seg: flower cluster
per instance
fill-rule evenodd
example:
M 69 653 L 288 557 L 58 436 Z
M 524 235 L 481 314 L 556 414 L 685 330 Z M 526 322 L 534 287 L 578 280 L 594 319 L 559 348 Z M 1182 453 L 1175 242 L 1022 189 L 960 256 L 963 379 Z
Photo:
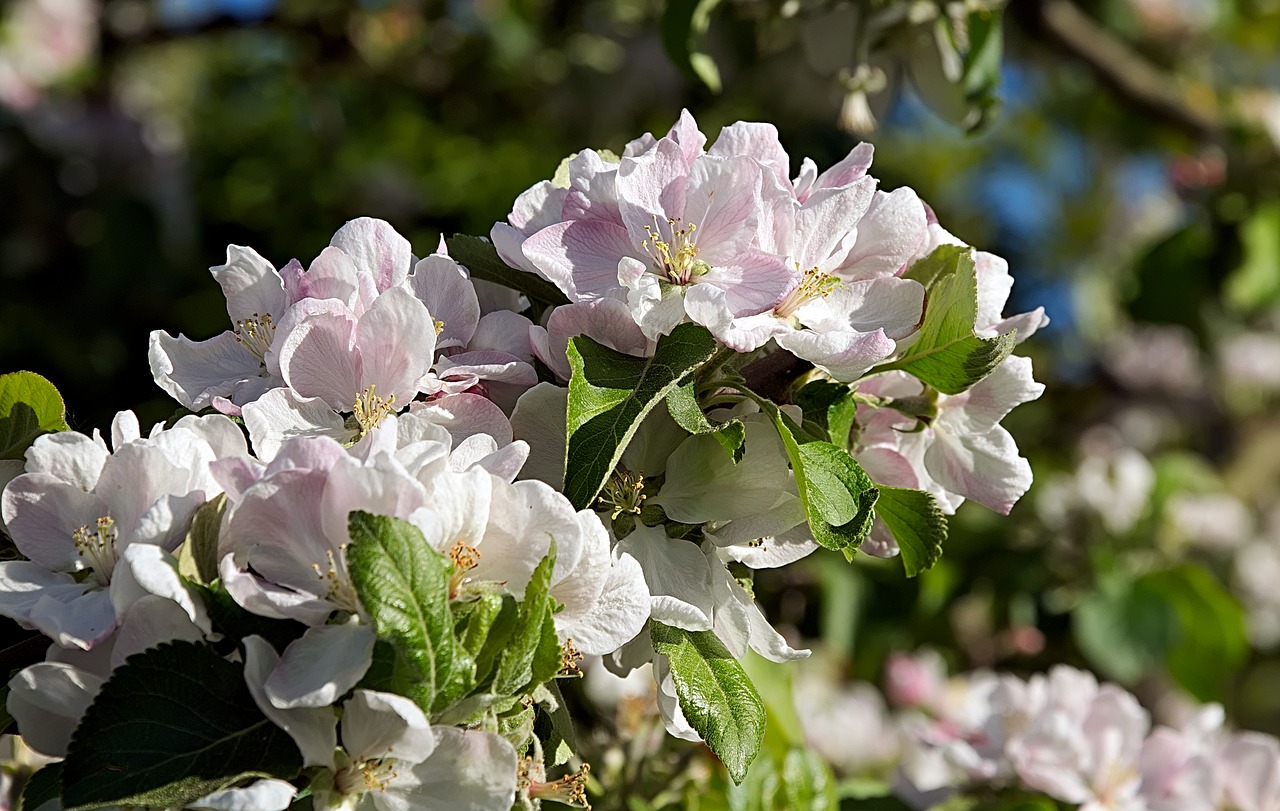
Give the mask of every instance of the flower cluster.
M 986 791 L 1031 790 L 1087 811 L 1204 811 L 1275 808 L 1280 799 L 1280 785 L 1273 779 L 1280 764 L 1280 741 L 1269 735 L 1225 729 L 1223 709 L 1218 704 L 1183 708 L 1171 725 L 1157 725 L 1133 695 L 1114 684 L 1098 682 L 1092 674 L 1063 665 L 1027 678 L 989 671 L 976 671 L 949 678 L 941 658 L 929 651 L 914 655 L 895 653 L 886 666 L 884 695 L 866 682 L 840 688 L 814 675 L 797 682 L 797 702 L 810 742 L 843 773 L 891 775 L 894 795 L 916 809 L 930 808 L 952 796 Z M 831 731 L 856 727 L 868 732 L 851 740 Z M 892 715 L 886 708 L 885 698 L 897 709 Z
M 651 663 L 660 714 L 672 736 L 706 741 L 740 782 L 764 732 L 764 706 L 738 660 L 751 650 L 780 664 L 808 657 L 776 630 L 755 599 L 751 570 L 785 566 L 819 549 L 901 556 L 908 575 L 927 569 L 940 555 L 947 515 L 967 497 L 1006 513 L 1030 485 L 1030 471 L 1000 421 L 1013 407 L 1041 395 L 1028 360 L 1009 353 L 1045 321 L 1041 310 L 1002 319 L 1011 281 L 1003 261 L 957 243 L 911 190 L 878 191 L 865 144 L 824 173 L 806 159 L 796 179 L 771 125 L 728 126 L 710 148 L 687 112 L 665 137 L 634 140 L 620 158 L 586 150 L 567 161 L 561 174 L 523 194 L 491 243 L 458 236 L 421 260 L 387 222 L 352 220 L 311 263 L 276 266 L 251 249 L 232 245 L 212 274 L 226 295 L 230 329 L 202 342 L 154 331 L 149 355 L 155 382 L 191 413 L 143 434 L 133 414 L 121 412 L 107 440 L 68 431 L 38 437 L 0 496 L 4 526 L 25 560 L 0 562 L 0 613 L 53 640 L 47 656 L 12 679 L 8 707 L 30 747 L 64 761 L 56 779 L 67 804 L 287 808 L 304 788 L 316 808 L 507 808 L 555 797 L 582 804 L 585 773 L 549 779 L 565 757 L 544 758 L 544 721 L 562 710 L 553 680 L 580 675 L 579 660 L 593 654 L 621 675 Z M 160 694 L 188 709 L 178 744 L 163 701 L 139 705 L 132 686 L 195 661 L 210 675 L 196 686 L 164 681 Z M 218 774 L 200 783 L 138 765 L 171 745 Z M 208 729 L 256 730 L 257 754 L 208 737 Z M 757 392 L 760 365 L 790 369 L 771 398 Z M 135 715 L 142 730 L 122 741 L 110 719 Z M 127 786 L 95 777 L 117 769 L 142 774 Z

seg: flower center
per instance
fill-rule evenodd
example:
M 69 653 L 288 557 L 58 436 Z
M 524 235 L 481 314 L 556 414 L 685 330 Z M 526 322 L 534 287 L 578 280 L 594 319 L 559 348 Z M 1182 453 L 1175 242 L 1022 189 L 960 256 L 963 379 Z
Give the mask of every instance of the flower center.
M 375 386 L 371 385 L 357 395 L 353 408 L 353 413 L 360 429 L 359 433 L 361 437 L 379 426 L 384 418 L 394 412 L 395 395 L 391 395 L 385 400 L 375 394 Z
M 340 557 L 344 556 L 348 543 L 343 543 L 339 545 L 336 555 L 334 549 L 326 550 L 326 564 L 312 563 L 312 569 L 325 586 L 325 599 L 344 611 L 354 614 L 359 612 L 359 601 L 354 587 L 345 573 Z
M 572 637 L 567 637 L 561 648 L 561 657 L 560 668 L 557 673 L 557 677 L 579 678 L 583 676 L 579 663 L 585 659 L 584 654 L 575 647 Z
M 454 566 L 454 571 L 450 578 L 449 589 L 449 595 L 451 599 L 455 598 L 468 579 L 467 574 L 478 565 L 480 557 L 479 551 L 474 547 L 465 544 L 461 541 L 456 541 L 450 551 L 449 556 Z
M 599 503 L 606 508 L 612 507 L 611 517 L 615 519 L 624 513 L 641 514 L 641 506 L 646 497 L 643 492 L 644 484 L 643 475 L 619 467 L 609 478 L 599 498 Z
M 98 518 L 94 524 L 85 524 L 73 532 L 73 539 L 78 553 L 87 563 L 101 585 L 106 586 L 110 584 L 110 579 L 117 561 L 117 551 L 115 545 L 118 535 L 113 519 L 108 516 L 103 516 Z
M 653 226 L 645 226 L 647 237 L 641 245 L 665 278 L 673 284 L 688 285 L 695 277 L 703 275 L 711 269 L 705 261 L 697 260 L 698 248 L 694 241 L 696 224 L 680 225 L 681 219 L 667 219 L 669 241 L 664 236 L 655 214 Z
M 239 343 L 243 346 L 262 362 L 273 341 L 276 329 L 270 314 L 261 315 L 255 313 L 249 318 L 236 321 L 234 332 Z
M 584 763 L 577 773 L 565 776 L 552 782 L 531 782 L 527 792 L 530 799 L 550 800 L 573 807 L 587 809 L 591 808 L 586 796 L 587 775 L 590 770 L 590 765 Z
M 334 780 L 334 787 L 339 793 L 347 795 L 358 795 L 373 791 L 385 792 L 388 787 L 399 775 L 397 768 L 398 762 L 394 758 L 366 761 L 361 761 L 339 770 Z
M 843 284 L 839 278 L 821 271 L 816 266 L 803 273 L 800 284 L 787 295 L 774 309 L 774 313 L 778 318 L 789 319 L 804 304 L 814 299 L 826 297 Z

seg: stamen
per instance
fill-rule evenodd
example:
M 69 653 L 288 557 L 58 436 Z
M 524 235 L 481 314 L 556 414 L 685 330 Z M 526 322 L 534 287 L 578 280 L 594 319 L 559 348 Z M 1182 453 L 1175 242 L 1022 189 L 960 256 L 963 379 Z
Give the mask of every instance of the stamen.
M 574 807 L 590 810 L 591 807 L 586 796 L 586 788 L 590 766 L 584 763 L 576 774 L 567 775 L 557 780 L 547 783 L 541 783 L 535 782 L 530 785 L 528 795 L 531 799 L 550 800 Z
M 434 326 L 435 332 L 437 335 L 441 334 L 445 326 L 445 322 L 440 319 L 433 319 Z
M 584 660 L 584 654 L 576 648 L 571 637 L 566 639 L 561 650 L 561 662 L 557 677 L 581 678 L 583 674 L 578 664 Z
M 327 565 L 323 569 L 320 563 L 312 563 L 312 569 L 320 580 L 325 583 L 325 599 L 344 610 L 355 614 L 359 609 L 359 601 L 354 586 L 345 575 L 345 567 L 339 557 L 344 556 L 347 544 L 343 543 L 338 546 L 337 554 L 333 549 L 326 550 Z
M 375 394 L 375 386 L 371 385 L 358 395 L 353 407 L 353 413 L 360 428 L 361 437 L 379 426 L 384 418 L 394 412 L 395 395 L 391 395 L 385 400 Z
M 465 544 L 460 540 L 455 543 L 448 554 L 454 566 L 454 571 L 450 579 L 449 588 L 449 594 L 451 599 L 455 598 L 461 589 L 469 579 L 466 574 L 478 565 L 480 558 L 479 551 L 474 547 Z
M 94 524 L 85 524 L 73 532 L 73 539 L 78 554 L 87 561 L 88 565 L 101 585 L 108 585 L 117 560 L 117 551 L 115 545 L 118 535 L 113 519 L 107 515 L 98 518 Z
M 711 268 L 704 262 L 697 260 L 698 249 L 694 241 L 696 224 L 678 225 L 681 219 L 667 219 L 670 242 L 663 238 L 661 228 L 655 214 L 653 226 L 643 226 L 648 237 L 640 244 L 667 280 L 674 284 L 687 285 L 697 276 L 704 275 Z
M 619 467 L 609 478 L 599 498 L 599 503 L 606 508 L 613 507 L 611 517 L 615 519 L 624 513 L 640 514 L 642 510 L 641 506 L 646 497 L 643 492 L 644 484 L 643 475 Z
M 255 312 L 249 319 L 236 320 L 234 332 L 238 341 L 255 356 L 261 361 L 264 361 L 265 355 L 274 340 L 275 326 L 270 314 L 261 315 Z
M 773 312 L 778 318 L 789 319 L 805 303 L 818 298 L 825 298 L 844 284 L 839 278 L 821 271 L 816 266 L 803 273 L 800 284 L 775 307 Z M 797 262 L 797 272 L 799 267 Z
M 391 783 L 399 777 L 397 760 L 390 758 L 357 762 L 339 770 L 334 779 L 334 788 L 339 794 L 350 795 L 359 795 L 374 791 L 385 792 Z

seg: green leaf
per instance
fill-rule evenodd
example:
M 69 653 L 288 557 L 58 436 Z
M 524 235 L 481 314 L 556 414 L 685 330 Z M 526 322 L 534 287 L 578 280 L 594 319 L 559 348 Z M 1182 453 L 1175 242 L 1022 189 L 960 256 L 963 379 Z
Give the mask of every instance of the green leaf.
M 779 434 L 791 462 L 799 496 L 805 509 L 810 529 L 818 543 L 828 549 L 844 551 L 848 559 L 870 531 L 878 491 L 865 472 L 849 454 L 829 443 L 811 439 L 775 404 L 766 399 L 753 395 L 760 407 L 770 418 Z
M 558 306 L 570 303 L 564 293 L 552 283 L 533 273 L 510 267 L 500 258 L 491 242 L 478 237 L 460 234 L 445 239 L 449 256 L 468 270 L 472 278 L 492 282 L 517 291 L 525 295 L 531 300 L 550 306 Z
M 530 690 L 535 686 L 553 678 L 559 669 L 560 647 L 552 615 L 552 601 L 549 595 L 551 573 L 554 567 L 555 553 L 553 548 L 536 568 L 521 600 L 513 630 L 499 658 L 490 691 L 496 695 L 513 696 Z
M 37 771 L 28 778 L 23 788 L 18 806 L 18 811 L 35 811 L 47 803 L 60 800 L 62 788 L 62 777 L 63 765 L 60 761 L 46 765 Z
M 242 665 L 222 659 L 208 643 L 169 642 L 128 658 L 112 675 L 85 714 L 70 743 L 63 769 L 62 796 L 68 811 L 114 806 L 182 807 L 190 801 L 254 775 L 291 779 L 299 773 L 303 759 L 289 734 L 269 721 L 258 709 L 244 681 Z
M 564 764 L 579 751 L 575 729 L 563 696 L 555 680 L 545 684 L 546 692 L 538 704 L 541 721 L 538 725 L 539 734 L 544 743 L 548 766 L 558 766 Z
M 946 540 L 948 529 L 947 521 L 932 494 L 919 490 L 881 486 L 875 508 L 875 512 L 888 528 L 900 548 L 902 560 L 907 577 L 913 577 L 933 566 L 942 553 L 942 544 Z
M 924 283 L 927 289 L 924 319 L 915 341 L 901 358 L 872 371 L 904 370 L 943 393 L 956 394 L 963 392 L 985 377 L 1009 356 L 1015 344 L 1014 332 L 991 338 L 979 338 L 975 331 L 977 311 L 977 276 L 970 248 L 945 244 L 914 265 L 904 276 Z
M 786 799 L 785 809 L 807 809 L 811 811 L 834 811 L 838 806 L 834 777 L 829 766 L 811 749 L 796 746 L 785 755 L 782 772 L 782 781 L 783 794 Z
M 1133 684 L 1148 672 L 1160 665 L 1175 642 L 1179 633 L 1177 616 L 1171 606 L 1142 579 L 1136 580 L 1122 573 L 1116 573 L 1100 581 L 1098 591 L 1079 604 L 1072 613 L 1072 632 L 1076 644 L 1094 667 L 1105 676 L 1125 684 Z
M 605 347 L 584 336 L 569 339 L 568 357 L 572 370 L 568 397 L 566 475 L 564 493 L 578 510 L 590 507 L 613 471 L 644 417 L 676 387 L 680 381 L 714 356 L 717 345 L 709 331 L 697 324 L 683 323 L 658 340 L 653 358 L 636 358 Z
M 218 545 L 220 525 L 226 506 L 226 494 L 220 494 L 197 509 L 184 542 L 178 552 L 178 572 L 191 581 L 204 586 L 218 579 Z
M 1225 285 L 1225 300 L 1235 311 L 1248 313 L 1269 307 L 1280 299 L 1280 203 L 1271 202 L 1259 206 L 1238 228 L 1243 260 L 1228 277 Z
M 387 641 L 408 667 L 400 668 L 395 691 L 412 699 L 429 715 L 439 712 L 462 697 L 473 684 L 475 663 L 469 653 L 455 642 L 453 618 L 449 606 L 449 587 L 453 564 L 429 546 L 419 530 L 408 522 L 355 510 L 349 517 L 350 544 L 347 553 L 351 578 L 361 601 L 372 620 L 379 639 Z
M 651 636 L 655 651 L 668 659 L 680 707 L 690 724 L 703 738 L 725 765 L 735 783 L 742 783 L 748 767 L 759 751 L 766 725 L 765 709 L 760 696 L 742 668 L 712 631 L 691 632 L 651 621 Z
M 25 452 L 37 438 L 43 434 L 68 430 L 63 400 L 57 390 L 48 380 L 33 372 L 21 371 L 0 376 L 0 460 L 23 460 Z
M 675 422 L 683 429 L 694 435 L 711 434 L 735 463 L 740 461 L 745 450 L 745 427 L 741 420 L 734 419 L 719 425 L 712 424 L 706 417 L 696 399 L 693 381 L 673 388 L 668 394 L 666 400 L 668 410 Z
M 1229 591 L 1207 569 L 1191 564 L 1144 576 L 1139 583 L 1165 602 L 1176 614 L 1179 630 L 1176 640 L 1165 656 L 1165 666 L 1179 684 L 1202 702 L 1225 700 L 1231 679 L 1250 654 L 1243 610 Z
M 832 443 L 846 450 L 851 446 L 855 427 L 857 406 L 852 391 L 848 385 L 825 380 L 815 380 L 806 384 L 795 394 L 794 401 L 803 411 L 805 415 L 812 418 L 826 431 Z
M 680 70 L 692 78 L 701 82 L 714 93 L 721 90 L 721 81 L 718 69 L 714 61 L 704 50 L 705 36 L 710 23 L 710 16 L 721 0 L 667 0 L 660 26 L 663 43 L 669 57 Z

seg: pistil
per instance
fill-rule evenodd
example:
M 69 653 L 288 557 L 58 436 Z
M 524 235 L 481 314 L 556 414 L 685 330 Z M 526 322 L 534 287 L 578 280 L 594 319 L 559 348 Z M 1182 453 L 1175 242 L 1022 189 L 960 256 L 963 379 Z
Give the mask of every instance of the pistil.
M 386 416 L 395 412 L 395 395 L 393 394 L 384 400 L 375 394 L 375 385 L 371 385 L 357 395 L 353 408 L 353 414 L 359 426 L 361 437 L 378 427 Z

